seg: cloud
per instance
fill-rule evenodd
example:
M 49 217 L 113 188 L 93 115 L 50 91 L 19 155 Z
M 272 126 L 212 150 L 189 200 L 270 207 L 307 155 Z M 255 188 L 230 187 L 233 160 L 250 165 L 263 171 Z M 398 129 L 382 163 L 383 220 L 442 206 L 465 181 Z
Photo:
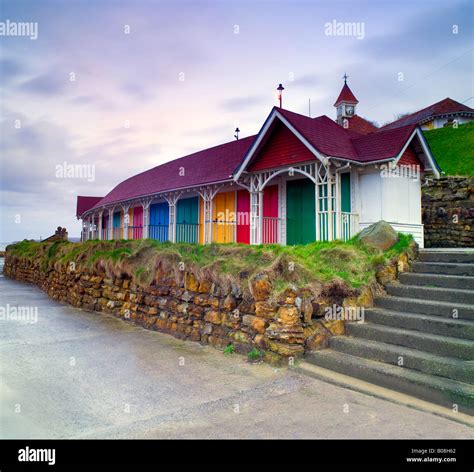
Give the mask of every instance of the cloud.
M 295 76 L 294 80 L 289 83 L 292 87 L 309 87 L 313 88 L 321 84 L 321 77 L 315 74 L 307 74 L 305 75 L 299 76 Z
M 132 83 L 127 83 L 122 86 L 122 89 L 125 93 L 127 95 L 134 100 L 147 101 L 151 101 L 153 98 L 153 94 L 149 87 L 136 81 Z
M 238 97 L 227 99 L 221 102 L 220 107 L 228 111 L 242 110 L 244 108 L 248 108 L 261 105 L 266 104 L 267 100 L 266 97 L 254 95 L 255 96 L 250 96 Z
M 39 75 L 20 84 L 19 89 L 32 94 L 44 96 L 52 96 L 60 94 L 66 90 L 69 80 L 67 76 L 58 74 L 53 74 L 49 74 Z
M 21 76 L 24 72 L 24 66 L 20 64 L 20 62 L 12 58 L 0 58 L 0 84 L 4 85 L 11 82 L 15 79 Z
M 420 11 L 393 31 L 373 37 L 368 37 L 364 46 L 360 49 L 360 53 L 379 60 L 383 58 L 387 60 L 399 60 L 403 62 L 420 61 L 424 63 L 439 62 L 440 57 L 447 56 L 452 60 L 459 54 L 472 48 L 472 33 L 473 27 L 471 21 L 473 10 L 471 2 L 447 4 L 437 4 L 435 8 Z

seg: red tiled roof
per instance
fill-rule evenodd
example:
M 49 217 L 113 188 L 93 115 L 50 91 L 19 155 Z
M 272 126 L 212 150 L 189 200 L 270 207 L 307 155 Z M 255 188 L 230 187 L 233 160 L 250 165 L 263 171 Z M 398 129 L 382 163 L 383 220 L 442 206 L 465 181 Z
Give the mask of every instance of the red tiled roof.
M 231 176 L 242 164 L 256 136 L 248 137 L 220 145 L 171 161 L 129 178 L 119 184 L 103 198 L 97 197 L 78 197 L 77 216 L 92 208 L 172 190 L 230 180 Z M 275 107 L 272 112 L 276 110 L 311 146 L 324 155 L 364 163 L 383 160 L 397 157 L 416 126 L 415 124 L 393 129 L 374 129 L 368 134 L 363 134 L 360 130 L 368 130 L 370 123 L 360 117 L 354 116 L 360 125 L 358 131 L 344 128 L 326 116 L 312 118 Z
M 184 188 L 197 185 L 229 180 L 234 170 L 241 161 L 246 153 L 255 136 L 244 138 L 203 150 L 158 166 L 129 178 L 119 184 L 100 201 L 95 207 L 174 189 Z
M 474 109 L 473 109 L 450 98 L 446 98 L 438 102 L 416 112 L 403 117 L 382 127 L 381 129 L 390 129 L 395 128 L 409 124 L 416 124 L 435 116 L 460 112 L 474 112 Z
M 347 84 L 348 83 L 345 83 L 335 103 L 334 102 L 334 106 L 336 106 L 341 102 L 345 102 L 352 103 L 356 104 L 359 103 L 358 101 Z
M 355 115 L 348 119 L 348 123 L 349 127 L 348 129 L 364 135 L 369 134 L 378 130 L 376 126 L 367 120 L 357 115 Z
M 334 156 L 357 160 L 357 155 L 351 141 L 352 133 L 350 133 L 325 115 L 316 118 L 312 118 L 282 109 L 277 108 L 277 111 L 292 124 L 294 128 L 308 140 L 310 144 L 320 152 L 328 156 Z
M 413 132 L 416 128 L 417 124 L 413 124 L 391 130 L 380 130 L 357 138 L 353 138 L 352 142 L 355 148 L 358 157 L 357 161 L 366 163 L 367 162 L 389 159 L 397 156 L 400 152 Z
M 76 216 L 79 217 L 85 212 L 90 209 L 94 207 L 103 197 L 87 196 L 77 196 Z
M 275 108 L 317 151 L 327 156 L 341 158 L 363 163 L 393 158 L 397 156 L 417 125 L 410 125 L 392 130 L 382 131 L 376 128 L 374 132 L 364 135 L 353 130 L 344 128 L 326 116 L 312 118 L 282 109 Z

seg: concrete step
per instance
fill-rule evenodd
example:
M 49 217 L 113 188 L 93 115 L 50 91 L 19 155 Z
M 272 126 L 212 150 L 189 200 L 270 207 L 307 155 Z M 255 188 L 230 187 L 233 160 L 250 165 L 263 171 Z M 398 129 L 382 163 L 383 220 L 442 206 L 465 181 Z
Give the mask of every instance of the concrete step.
M 379 308 L 365 309 L 365 321 L 376 324 L 418 331 L 445 336 L 465 339 L 474 340 L 474 321 L 464 320 L 457 320 L 435 316 L 416 313 L 401 313 L 396 311 Z
M 467 290 L 474 290 L 474 276 L 463 276 L 439 274 L 430 274 L 406 272 L 400 274 L 399 277 L 400 282 L 405 285 L 412 285 L 429 287 L 429 286 Z
M 440 356 L 453 357 L 469 361 L 474 360 L 474 342 L 470 340 L 432 334 L 369 323 L 346 323 L 346 330 L 347 334 L 354 337 L 387 343 L 433 353 Z
M 453 251 L 445 251 L 445 252 L 425 250 L 420 250 L 418 259 L 422 262 L 436 262 L 459 263 L 469 263 L 474 264 L 474 251 L 461 251 L 457 252 Z
M 470 361 L 464 361 L 447 357 L 443 357 L 413 349 L 380 342 L 345 336 L 337 336 L 330 339 L 330 348 L 335 351 L 389 364 L 426 373 L 427 374 L 439 376 L 467 383 L 474 384 L 474 363 Z
M 425 262 L 414 262 L 412 267 L 414 273 L 425 273 L 436 274 L 455 275 L 474 276 L 474 264 L 441 263 Z
M 452 303 L 454 308 L 459 304 L 474 305 L 474 291 L 434 287 L 423 287 L 410 285 L 394 284 L 390 284 L 385 287 L 388 294 L 391 295 L 404 298 L 413 298 L 425 300 L 448 302 Z
M 314 351 L 306 356 L 306 360 L 315 365 L 325 368 L 369 382 L 430 401 L 451 409 L 457 408 L 463 413 L 474 414 L 474 388 L 469 384 L 412 370 L 335 351 L 331 349 L 326 349 L 319 351 Z
M 452 319 L 465 319 L 474 320 L 474 308 L 472 305 L 462 304 L 456 304 L 456 306 L 449 302 L 429 301 L 413 298 L 405 298 L 390 296 L 385 296 L 381 297 L 375 297 L 375 306 L 400 312 L 417 313 L 440 316 Z
M 411 395 L 368 382 L 361 379 L 319 366 L 301 359 L 292 368 L 296 371 L 302 374 L 319 380 L 328 383 L 373 397 L 428 413 L 434 415 L 474 428 L 474 416 L 457 411 L 452 408 L 447 408 Z

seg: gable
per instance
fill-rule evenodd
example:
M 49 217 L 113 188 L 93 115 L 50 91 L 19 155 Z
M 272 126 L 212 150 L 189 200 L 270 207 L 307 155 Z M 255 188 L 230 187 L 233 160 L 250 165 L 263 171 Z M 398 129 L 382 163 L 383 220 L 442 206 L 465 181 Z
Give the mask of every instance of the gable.
M 272 131 L 267 141 L 254 157 L 248 169 L 250 171 L 257 171 L 274 168 L 313 160 L 316 158 L 303 143 L 282 123 L 278 122 Z
M 424 169 L 424 165 L 417 156 L 417 155 L 413 147 L 413 141 L 407 148 L 402 155 L 399 161 L 398 160 L 398 165 L 409 166 L 420 166 L 420 170 L 423 171 Z

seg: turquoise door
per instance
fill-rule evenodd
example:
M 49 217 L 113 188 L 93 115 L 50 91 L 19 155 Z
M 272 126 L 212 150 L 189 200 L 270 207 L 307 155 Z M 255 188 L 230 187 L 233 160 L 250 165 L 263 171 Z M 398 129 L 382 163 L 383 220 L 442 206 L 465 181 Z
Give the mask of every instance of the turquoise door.
M 345 241 L 349 240 L 352 235 L 352 227 L 353 223 L 350 216 L 351 210 L 351 188 L 350 173 L 344 173 L 340 175 L 341 179 L 341 221 L 340 225 L 341 233 L 341 239 Z
M 199 237 L 199 202 L 198 197 L 179 200 L 177 205 L 176 224 L 176 242 L 198 243 Z
M 298 244 L 306 244 L 315 241 L 315 187 L 313 182 L 308 179 L 287 181 L 287 244 L 291 245 Z
M 150 213 L 149 236 L 152 240 L 153 239 L 164 242 L 169 240 L 169 206 L 167 202 L 162 202 L 150 206 Z
M 123 238 L 123 231 L 121 227 L 121 212 L 119 211 L 120 212 L 115 212 L 113 215 L 113 239 L 119 239 Z
M 350 173 L 342 173 L 341 176 L 341 211 L 349 213 L 351 212 L 351 203 L 350 180 Z

